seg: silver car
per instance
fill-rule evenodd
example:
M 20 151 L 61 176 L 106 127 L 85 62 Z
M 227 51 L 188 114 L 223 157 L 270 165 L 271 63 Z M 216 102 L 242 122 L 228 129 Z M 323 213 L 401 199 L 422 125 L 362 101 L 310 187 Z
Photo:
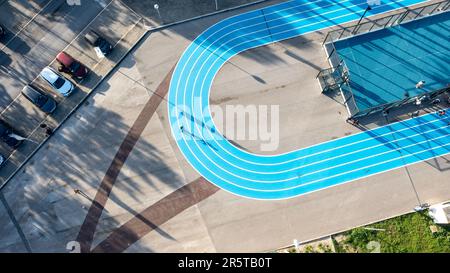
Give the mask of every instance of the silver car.
M 39 76 L 49 84 L 56 91 L 65 97 L 69 96 L 73 91 L 74 87 L 73 83 L 60 74 L 49 67 L 45 67 L 40 73 Z

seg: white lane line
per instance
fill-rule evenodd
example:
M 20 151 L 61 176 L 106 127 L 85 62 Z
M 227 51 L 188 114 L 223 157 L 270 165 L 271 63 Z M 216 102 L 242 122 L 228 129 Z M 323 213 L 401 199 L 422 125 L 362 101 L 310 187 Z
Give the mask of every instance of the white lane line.
M 355 163 L 372 158 L 387 154 L 392 152 L 399 151 L 399 152 L 404 151 L 404 149 L 411 147 L 418 146 L 421 144 L 440 139 L 445 137 L 450 136 L 450 132 L 449 134 L 445 134 L 438 137 L 433 138 L 424 140 L 419 142 L 404 146 L 399 146 L 398 148 L 387 151 L 369 156 L 362 159 L 358 159 L 329 167 L 311 172 L 303 174 L 302 173 L 302 178 L 306 176 L 308 176 L 312 174 L 317 173 L 324 171 L 328 171 L 328 170 L 347 165 Z M 445 126 L 448 127 L 449 125 Z M 408 153 L 407 151 L 404 152 Z
M 389 160 L 352 170 L 334 175 L 311 181 L 306 183 L 302 183 L 288 188 L 277 189 L 271 190 L 267 190 L 245 186 L 241 184 L 237 184 L 232 182 L 225 178 L 219 177 L 221 181 L 223 181 L 229 184 L 239 188 L 255 192 L 277 192 L 288 191 L 317 183 L 328 179 L 337 177 L 354 172 L 372 168 L 380 165 L 394 161 L 400 159 L 404 160 L 404 158 L 414 156 L 418 154 L 449 146 L 450 146 L 450 143 L 447 144 L 428 149 L 402 156 Z M 318 189 L 319 190 L 310 191 L 303 193 L 304 194 L 309 193 L 316 191 L 321 190 L 334 186 L 343 184 L 364 178 L 369 177 L 373 175 L 378 174 L 397 169 L 402 167 L 411 165 L 420 162 L 428 160 L 437 156 L 435 154 L 424 159 L 420 159 L 416 161 L 406 164 L 402 164 L 401 166 L 381 171 L 377 171 L 368 175 L 358 176 L 355 178 L 347 181 L 334 183 L 333 185 Z M 295 194 L 288 197 L 278 198 L 269 198 L 272 200 L 285 199 L 289 198 L 296 197 L 302 194 Z M 206 168 L 212 176 L 218 177 L 216 173 L 212 172 L 210 169 Z M 238 193 L 225 189 L 218 185 L 222 189 L 234 194 Z M 449 149 L 448 152 L 443 153 L 438 156 L 442 156 L 450 153 Z M 207 180 L 214 184 L 215 184 L 215 180 Z M 256 199 L 261 199 L 266 200 L 266 198 L 253 198 Z M 249 196 L 243 195 L 247 198 Z M 300 179 L 297 176 L 296 179 Z
M 378 166 L 397 160 L 401 159 L 403 160 L 406 158 L 430 151 L 435 151 L 433 150 L 443 148 L 449 146 L 450 146 L 450 143 L 447 143 L 447 144 L 423 150 L 420 151 L 415 153 L 411 153 L 407 155 L 400 155 L 399 157 L 395 158 L 385 161 L 370 165 L 348 171 L 327 177 L 315 180 L 295 186 L 288 188 L 273 190 L 268 190 L 272 192 L 275 191 L 279 191 L 290 190 L 306 186 L 323 181 L 327 179 L 333 178 L 348 174 Z M 425 159 L 418 159 L 420 160 L 413 162 L 415 163 L 423 161 L 432 158 L 436 157 L 436 155 L 432 155 L 434 156 L 428 157 Z M 447 150 L 446 154 L 450 153 L 450 150 Z M 402 166 L 399 167 L 401 167 L 405 166 L 403 163 Z M 335 184 L 339 184 L 341 183 L 337 183 Z M 361 177 L 362 178 L 366 176 Z M 377 173 L 379 172 L 374 172 Z
M 222 145 L 218 143 L 217 143 L 214 138 L 214 142 L 218 145 L 228 154 L 237 159 L 245 162 L 246 160 L 236 157 L 236 155 L 230 153 L 228 150 L 224 149 Z M 262 38 L 259 38 L 243 42 L 235 46 L 236 47 L 248 42 L 255 41 L 256 41 Z M 285 163 L 286 161 L 283 162 L 278 164 L 269 164 L 253 163 L 256 165 L 280 165 Z M 230 163 L 219 155 L 217 152 L 213 151 L 216 155 L 226 162 L 227 162 L 232 165 L 235 165 Z M 207 73 L 208 75 L 214 65 L 219 59 L 216 59 L 216 61 L 210 67 Z M 207 77 L 204 77 L 204 79 L 202 83 L 202 91 L 204 88 L 204 83 Z M 234 48 L 229 48 L 225 53 L 218 57 L 222 57 L 227 52 L 233 49 Z M 201 150 L 200 152 L 206 156 L 208 159 L 209 157 Z M 291 160 L 289 160 L 289 162 L 294 161 L 299 159 L 295 158 Z M 193 69 L 192 67 L 189 73 L 189 78 Z M 186 100 L 186 93 L 184 93 L 184 100 Z M 195 127 L 199 130 L 198 126 L 196 123 Z M 340 17 L 349 16 L 347 15 L 349 14 L 342 16 L 337 16 Z M 309 25 L 311 25 L 318 24 L 316 23 L 312 24 Z M 209 59 L 212 55 L 211 55 L 207 58 Z M 330 20 L 334 19 L 335 18 L 330 18 Z M 197 143 L 194 144 L 198 147 Z M 203 64 L 207 63 L 205 61 Z M 190 148 L 188 149 L 192 152 Z M 265 36 L 263 37 L 267 37 L 269 36 Z M 185 138 L 183 135 L 183 139 Z M 399 1 L 400 2 L 404 0 Z M 179 121 L 178 124 L 179 126 Z
M 450 135 L 449 133 L 415 143 L 409 145 L 403 146 L 393 149 L 379 153 L 374 154 L 370 156 L 359 158 L 336 165 L 331 166 L 320 169 L 307 173 L 301 175 L 302 178 L 309 175 L 313 174 L 318 173 L 339 167 L 349 165 L 372 158 L 376 157 L 390 153 L 403 150 L 403 149 L 416 146 L 420 146 L 421 144 L 435 140 L 437 140 Z M 267 184 L 277 184 L 282 182 L 286 182 L 299 179 L 297 174 L 291 177 L 279 180 L 266 180 L 252 179 L 240 176 L 220 167 L 216 164 L 216 166 L 223 170 L 225 172 L 234 177 L 247 181 L 256 183 Z M 296 170 L 303 169 L 305 166 L 300 166 L 293 169 L 270 173 L 271 174 L 275 174 L 292 172 L 292 170 Z M 258 172 L 252 171 L 235 166 L 237 168 L 242 170 L 246 172 L 250 172 L 258 174 L 267 174 L 263 172 Z M 338 156 L 330 159 L 335 159 L 341 156 Z M 315 165 L 315 161 L 314 163 L 309 165 Z
M 207 46 L 209 47 L 204 47 L 203 44 L 208 41 L 208 39 L 217 33 L 225 29 L 226 28 L 221 28 L 216 31 L 210 35 L 205 38 L 201 43 L 196 46 L 193 52 L 189 56 L 188 60 L 185 62 L 181 72 L 180 71 L 180 75 L 184 74 L 184 69 L 185 71 L 186 66 L 194 55 L 197 50 L 202 48 L 207 50 L 214 44 L 219 41 L 217 40 L 212 43 Z M 264 22 L 248 25 L 238 28 L 232 28 L 233 30 L 224 35 L 222 38 L 226 37 L 236 32 L 242 31 L 244 29 L 249 28 L 260 25 L 265 25 L 266 23 L 264 20 Z M 219 48 L 222 46 L 227 44 L 236 39 L 244 36 L 249 34 L 253 34 L 258 32 L 267 30 L 267 27 L 262 30 L 250 33 L 247 33 L 243 35 L 232 38 L 234 39 L 229 40 L 225 43 L 222 43 Z M 245 20 L 235 22 L 226 26 L 228 28 L 236 24 L 240 24 L 244 21 L 252 20 L 258 18 L 263 18 L 262 14 L 261 16 L 257 16 L 249 18 Z M 322 7 L 316 7 L 296 13 L 294 14 L 298 15 L 316 10 Z M 281 20 L 285 17 L 280 17 L 272 20 L 266 21 L 268 22 L 272 21 Z M 332 4 L 325 6 L 328 7 L 334 6 L 337 4 Z M 351 0 L 346 0 L 339 3 L 345 3 Z M 201 57 L 205 51 L 202 51 L 200 55 Z M 211 28 L 220 23 L 219 22 L 212 26 Z M 218 49 L 211 52 L 215 53 Z M 176 88 L 179 89 L 179 83 Z M 203 33 L 198 36 L 200 37 Z M 195 65 L 198 60 L 194 63 Z M 320 0 L 316 2 L 321 2 Z M 307 4 L 302 4 L 302 6 Z M 308 17 L 304 19 L 311 18 Z M 192 65 L 191 68 L 192 71 Z
M 387 142 L 381 142 L 378 144 L 355 150 L 351 152 L 344 153 L 337 156 L 328 157 L 324 159 L 316 161 L 296 167 L 290 169 L 286 169 L 281 171 L 272 171 L 268 172 L 251 170 L 237 165 L 218 155 L 221 159 L 229 164 L 234 167 L 238 169 L 252 173 L 259 174 L 268 174 L 266 175 L 274 174 L 278 174 L 285 173 L 305 168 L 306 167 L 314 165 L 346 156 L 375 148 L 386 145 L 391 145 L 396 142 L 407 139 L 411 139 L 416 136 L 425 134 L 444 129 L 441 127 L 440 127 L 421 132 L 416 134 L 394 139 Z M 296 160 L 291 160 L 287 163 L 307 158 L 323 153 L 324 152 L 318 152 L 310 154 L 300 157 L 294 159 Z M 417 126 L 413 126 L 397 131 L 392 131 L 386 134 L 394 134 L 406 130 L 404 129 L 411 130 Z M 426 123 L 433 123 L 437 121 L 441 122 L 450 118 L 448 117 L 444 119 L 436 119 L 431 122 Z M 354 143 L 350 143 L 335 148 L 340 148 L 344 146 L 350 146 Z M 382 136 L 377 136 L 370 139 L 365 140 L 371 140 Z M 334 148 L 328 150 L 335 150 Z M 284 164 L 288 162 L 285 160 Z M 263 165 L 262 163 L 258 165 Z M 423 123 L 422 125 L 427 124 Z
M 338 17 L 343 17 L 341 16 L 340 16 Z M 203 151 L 202 153 L 204 154 Z M 346 16 L 345 14 L 344 16 Z M 255 40 L 256 40 L 256 39 L 255 38 Z M 242 44 L 242 43 L 241 42 L 241 44 Z M 184 137 L 183 136 L 183 138 L 184 138 Z M 205 156 L 206 156 L 206 155 L 205 154 Z M 219 157 L 220 157 L 220 156 L 219 155 Z M 222 157 L 222 159 L 223 159 L 223 158 Z
M 245 162 L 257 164 L 255 165 L 279 165 L 283 164 L 287 162 L 291 162 L 299 159 L 297 158 L 279 163 L 275 163 L 269 164 L 271 163 L 264 164 L 255 162 L 251 162 L 235 156 L 237 155 L 232 154 L 213 138 L 214 142 L 215 143 L 220 147 L 228 154 L 236 158 Z M 220 49 L 220 47 L 216 48 L 213 53 L 214 54 L 223 60 L 225 59 L 221 58 L 227 53 L 232 50 L 234 50 L 234 47 L 237 47 L 248 42 L 255 41 L 265 38 L 267 38 L 275 34 L 271 33 L 270 35 L 248 41 L 243 42 L 230 48 L 221 54 L 222 55 L 215 54 L 215 50 L 216 51 Z M 187 78 L 189 79 L 196 64 L 200 58 L 197 58 L 194 64 L 195 65 L 192 65 Z M 213 67 L 219 59 L 216 59 L 213 64 L 209 66 L 209 69 L 206 74 L 207 75 L 209 74 Z M 214 55 L 209 55 L 208 57 L 203 63 L 200 69 L 196 70 L 197 71 L 201 71 L 209 58 Z M 204 85 L 207 77 L 205 76 L 203 79 L 202 85 L 200 89 L 200 90 L 204 90 Z M 229 42 L 238 38 L 242 38 L 249 33 L 242 35 L 234 38 L 225 43 L 226 44 Z M 197 83 L 197 80 L 200 73 L 197 73 L 197 77 L 194 81 L 194 90 Z M 329 19 L 331 20 L 342 17 L 348 16 L 350 14 L 346 14 L 346 15 L 336 17 Z M 313 25 L 323 22 L 323 21 L 319 22 L 299 27 L 301 27 L 309 26 Z M 252 34 L 259 32 L 261 32 L 261 30 L 260 31 L 256 31 L 248 34 Z M 186 89 L 188 81 L 185 81 L 185 89 Z M 197 131 L 200 130 L 197 124 L 196 124 L 195 128 L 196 126 Z M 185 102 L 186 93 L 184 93 L 184 100 Z M 405 0 L 401 0 L 397 2 L 395 3 L 398 3 L 403 1 Z M 220 158 L 224 159 L 219 155 L 215 152 Z M 210 132 L 207 133 L 211 136 L 212 136 Z M 200 56 L 203 55 L 204 51 L 203 51 Z M 183 67 L 183 71 L 185 69 L 184 68 L 187 64 Z M 267 29 L 263 29 L 262 31 L 264 31 Z M 212 51 L 209 51 L 207 47 L 206 49 L 210 52 Z M 383 5 L 382 5 L 378 7 L 385 6 Z M 208 98 L 209 96 L 211 94 L 208 94 Z M 335 12 L 336 11 L 331 11 L 331 12 Z M 182 71 L 180 75 L 183 73 Z M 181 75 L 180 78 L 181 80 Z M 179 88 L 178 86 L 177 89 Z M 200 98 L 201 100 L 201 95 Z M 287 152 L 290 153 L 292 152 Z M 275 155 L 278 156 L 280 155 Z

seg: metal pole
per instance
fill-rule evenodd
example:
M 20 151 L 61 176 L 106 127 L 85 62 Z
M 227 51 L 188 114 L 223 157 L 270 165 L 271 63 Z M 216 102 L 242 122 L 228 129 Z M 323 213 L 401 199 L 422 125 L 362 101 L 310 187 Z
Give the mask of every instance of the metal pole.
M 425 9 L 427 7 L 423 7 L 419 12 L 414 19 L 417 19 Z
M 355 29 L 353 30 L 352 34 L 355 34 L 357 30 L 359 25 L 368 11 L 370 11 L 372 8 L 368 5 L 365 10 L 361 17 L 360 18 L 357 24 L 356 25 Z
M 216 11 L 219 10 L 218 5 L 218 0 L 215 0 L 215 5 Z
M 162 18 L 159 10 L 159 6 L 160 5 L 156 4 L 155 3 L 154 8 L 157 12 L 160 19 L 162 22 Z
M 268 25 L 264 11 L 264 9 L 261 9 L 262 14 L 264 18 L 265 24 L 269 34 L 272 41 L 274 41 L 272 35 L 272 33 L 271 33 L 269 25 Z
M 438 3 L 434 9 L 429 13 L 430 15 L 433 14 L 434 14 L 434 13 L 440 6 L 440 5 L 444 3 L 445 2 L 440 2 L 442 3 Z
M 449 8 L 450 4 L 450 1 L 448 1 L 446 5 L 445 3 L 444 6 L 442 8 L 443 12 L 444 11 Z
M 386 28 L 394 17 L 395 16 L 391 16 L 384 26 L 384 28 Z
M 410 12 L 408 9 L 407 12 L 406 10 L 398 20 L 398 22 L 397 20 L 398 24 L 401 24 L 403 20 L 407 17 L 409 12 Z
M 327 42 L 328 38 L 330 35 L 330 33 L 333 31 L 329 31 L 326 36 L 322 44 L 322 46 Z

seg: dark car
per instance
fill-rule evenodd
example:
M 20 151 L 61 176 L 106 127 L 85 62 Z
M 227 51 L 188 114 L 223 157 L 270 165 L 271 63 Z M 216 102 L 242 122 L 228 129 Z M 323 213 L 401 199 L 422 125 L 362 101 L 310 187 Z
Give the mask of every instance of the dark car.
M 6 158 L 2 155 L 0 153 L 0 168 L 3 164 L 4 166 L 5 160 L 6 162 Z
M 19 146 L 22 142 L 23 140 L 20 139 L 21 137 L 13 132 L 12 128 L 9 125 L 2 121 L 0 121 L 0 139 L 4 142 L 11 147 L 15 148 Z
M 31 85 L 26 85 L 22 90 L 22 95 L 39 108 L 46 113 L 51 113 L 55 110 L 57 105 L 54 99 L 45 94 L 41 91 L 35 87 Z
M 89 71 L 85 66 L 76 60 L 66 52 L 62 51 L 56 57 L 57 62 L 61 65 L 58 67 L 58 71 L 66 73 L 71 75 L 76 78 L 81 80 L 82 79 L 86 77 Z
M 84 37 L 87 42 L 92 46 L 93 46 L 96 51 L 97 55 L 101 55 L 99 57 L 102 55 L 106 56 L 107 55 L 112 51 L 113 47 L 108 41 L 96 32 L 92 30 L 91 30 L 87 33 L 86 33 Z
M 5 31 L 3 27 L 0 25 L 0 38 L 1 38 L 5 35 Z

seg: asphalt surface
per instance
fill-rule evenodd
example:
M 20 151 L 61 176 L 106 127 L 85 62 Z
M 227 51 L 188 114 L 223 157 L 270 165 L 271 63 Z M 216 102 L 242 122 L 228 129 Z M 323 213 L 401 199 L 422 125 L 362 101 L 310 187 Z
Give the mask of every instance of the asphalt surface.
M 40 6 L 35 6 L 34 2 L 26 1 L 4 1 L 0 7 L 1 24 L 6 28 L 7 34 L 4 40 L 0 42 L 1 51 L 0 56 L 0 110 L 3 111 L 20 93 L 23 86 L 35 79 L 39 72 L 53 60 L 58 52 L 65 48 L 102 9 L 106 1 L 83 1 L 83 5 L 77 6 L 69 6 L 66 1 L 58 0 L 40 1 Z
M 7 158 L 0 171 L 0 183 L 2 187 L 15 172 L 36 151 L 40 144 L 51 136 L 56 128 L 72 113 L 106 75 L 113 70 L 116 65 L 146 32 L 142 19 L 119 0 L 108 0 L 82 1 L 80 6 L 69 6 L 65 1 L 53 0 L 32 8 L 27 6 L 22 2 L 3 2 L 2 7 L 9 8 L 12 15 L 11 22 L 17 19 L 16 23 L 7 27 L 8 34 L 2 46 L 8 54 L 4 54 L 5 60 L 11 60 L 2 66 L 3 75 L 6 80 L 1 79 L 0 87 L 6 90 L 0 90 L 3 97 L 2 103 L 3 109 L 0 114 L 1 120 L 11 125 L 16 133 L 25 138 L 24 142 L 15 150 L 2 143 L 0 147 L 0 154 Z M 64 97 L 50 89 L 48 84 L 37 76 L 42 68 L 50 66 L 57 70 L 57 64 L 53 59 L 62 49 L 87 67 L 90 71 L 88 76 L 82 80 L 75 80 L 68 74 L 63 75 L 75 84 L 75 91 L 68 97 Z M 58 104 L 56 111 L 48 115 L 44 113 L 26 99 L 20 92 L 23 86 L 31 82 L 54 99 Z M 84 34 L 91 29 L 95 30 L 114 47 L 113 51 L 104 58 L 98 58 L 93 49 L 84 39 Z

